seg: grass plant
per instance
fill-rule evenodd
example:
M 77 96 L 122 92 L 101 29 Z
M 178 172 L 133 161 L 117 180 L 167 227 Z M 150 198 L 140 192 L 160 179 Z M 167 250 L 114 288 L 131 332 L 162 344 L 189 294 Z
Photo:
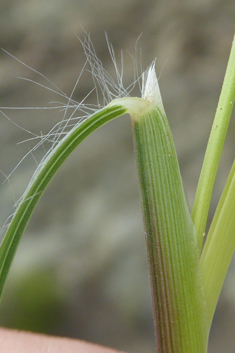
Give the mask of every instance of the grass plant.
M 139 181 L 151 281 L 155 329 L 158 353 L 206 353 L 210 328 L 218 299 L 235 246 L 235 163 L 233 165 L 210 227 L 204 246 L 202 247 L 214 183 L 235 98 L 235 41 L 233 41 L 231 52 L 218 106 L 210 135 L 191 215 L 187 204 L 173 139 L 164 109 L 153 62 L 141 76 L 142 80 L 141 98 L 130 97 L 131 86 L 125 90 L 122 81 L 122 73 L 118 72 L 113 49 L 108 47 L 116 69 L 117 85 L 110 77 L 96 56 L 94 48 L 88 35 L 82 45 L 91 66 L 92 75 L 103 95 L 104 108 L 87 107 L 83 101 L 79 104 L 74 102 L 71 95 L 65 108 L 65 116 L 71 106 L 74 110 L 68 119 L 61 121 L 43 140 L 52 140 L 52 146 L 37 168 L 26 190 L 18 203 L 0 247 L 0 296 L 2 294 L 8 273 L 20 240 L 37 203 L 55 174 L 65 160 L 87 136 L 110 121 L 126 113 L 131 116 L 136 161 Z M 85 110 L 85 116 L 80 121 L 75 117 L 79 112 L 84 115 Z

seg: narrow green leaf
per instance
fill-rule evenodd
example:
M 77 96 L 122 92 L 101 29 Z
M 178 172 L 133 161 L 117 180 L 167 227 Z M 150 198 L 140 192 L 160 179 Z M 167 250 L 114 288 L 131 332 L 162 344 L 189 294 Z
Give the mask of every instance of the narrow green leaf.
M 208 215 L 212 193 L 217 172 L 226 134 L 234 103 L 235 97 L 235 36 L 234 38 L 226 72 L 220 97 L 214 120 L 209 139 L 200 176 L 193 206 L 192 213 L 192 217 L 195 227 L 198 239 L 198 244 L 199 250 L 201 250 L 203 241 L 203 236 L 205 232 Z
M 20 240 L 35 207 L 52 178 L 58 169 L 75 148 L 89 135 L 103 125 L 112 120 L 126 113 L 126 108 L 122 106 L 113 104 L 112 106 L 108 106 L 98 111 L 69 132 L 57 145 L 38 168 L 35 173 L 32 180 L 26 190 L 18 207 L 2 242 L 0 248 L 0 298 L 1 298 L 6 278 L 8 273 Z
M 207 301 L 209 325 L 211 324 L 217 303 L 225 277 L 235 249 L 235 169 L 235 162 L 234 162 L 225 187 L 219 202 L 210 228 L 208 234 L 207 239 L 202 251 L 201 260 L 201 267 L 204 285 L 206 301 Z

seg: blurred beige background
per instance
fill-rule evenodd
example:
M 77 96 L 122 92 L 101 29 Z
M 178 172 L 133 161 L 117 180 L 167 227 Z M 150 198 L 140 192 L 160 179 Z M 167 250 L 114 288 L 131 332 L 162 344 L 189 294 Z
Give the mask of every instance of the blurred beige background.
M 79 338 L 135 353 L 155 352 L 148 273 L 138 188 L 132 144 L 130 119 L 123 117 L 98 130 L 74 152 L 54 179 L 38 206 L 23 238 L 8 280 L 0 312 L 0 325 Z M 127 87 L 133 80 L 133 59 L 137 39 L 142 34 L 138 41 L 144 70 L 156 56 L 156 66 L 165 107 L 175 140 L 186 191 L 191 206 L 200 169 L 224 74 L 235 27 L 235 4 L 233 0 L 183 0 L 179 1 L 147 0 L 109 0 L 64 1 L 54 0 L 0 0 L 0 46 L 25 63 L 44 75 L 66 93 L 70 94 L 85 61 L 81 44 L 76 36 L 82 39 L 84 35 L 82 27 L 90 34 L 98 55 L 106 69 L 112 74 L 113 68 L 105 38 L 106 31 L 119 61 L 122 48 L 124 55 L 124 82 Z M 0 203 L 0 219 L 2 225 L 13 209 L 14 200 L 19 198 L 44 151 L 39 149 L 25 159 L 11 176 L 10 183 L 4 181 L 20 160 L 33 147 L 33 142 L 17 144 L 31 136 L 18 127 L 14 123 L 36 134 L 44 134 L 61 119 L 61 113 L 54 110 L 4 110 L 12 122 L 2 115 L 0 119 L 0 166 L 1 172 Z M 23 77 L 48 85 L 47 81 L 0 50 L 0 106 L 5 107 L 43 107 L 60 98 L 55 94 L 16 77 Z M 235 342 L 235 266 L 233 262 L 224 286 L 212 329 L 209 352 L 234 352 Z M 233 118 L 227 138 L 213 199 L 212 215 L 234 157 L 234 145 L 235 123 Z M 94 87 L 89 72 L 84 73 L 73 97 L 79 102 Z M 88 102 L 95 102 L 95 95 Z

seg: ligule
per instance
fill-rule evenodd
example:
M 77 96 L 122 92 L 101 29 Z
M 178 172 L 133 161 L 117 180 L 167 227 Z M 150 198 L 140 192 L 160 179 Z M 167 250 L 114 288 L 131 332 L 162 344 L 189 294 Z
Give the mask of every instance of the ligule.
M 152 109 L 138 117 L 132 118 L 135 150 L 139 177 L 146 234 L 146 238 L 150 269 L 155 323 L 158 348 L 158 353 L 201 353 L 206 351 L 208 333 L 206 326 L 206 312 L 203 288 L 199 265 L 199 255 L 197 249 L 196 236 L 185 197 L 175 149 L 170 129 L 164 112 L 152 104 Z

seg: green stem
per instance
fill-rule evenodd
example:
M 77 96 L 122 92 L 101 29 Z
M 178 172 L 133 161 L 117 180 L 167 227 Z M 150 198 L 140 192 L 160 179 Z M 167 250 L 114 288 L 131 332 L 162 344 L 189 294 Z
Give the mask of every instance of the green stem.
M 226 72 L 220 97 L 213 124 L 209 139 L 205 156 L 199 180 L 192 212 L 192 217 L 195 227 L 198 239 L 198 245 L 200 251 L 201 249 L 203 241 L 203 236 L 205 232 L 208 215 L 212 193 L 217 172 L 225 138 L 235 99 L 235 38 L 234 38 Z
M 165 114 L 156 107 L 147 113 L 143 113 L 141 117 L 132 117 L 136 157 L 139 176 L 147 244 L 152 291 L 155 326 L 158 353 L 205 353 L 207 347 L 208 331 L 206 323 L 206 309 L 199 263 L 199 256 L 194 228 L 185 197 L 175 149 L 170 129 Z
M 2 294 L 6 278 L 8 273 L 21 237 L 32 214 L 35 207 L 53 176 L 65 160 L 80 143 L 88 136 L 97 129 L 111 120 L 126 113 L 127 109 L 117 104 L 110 107 L 109 106 L 92 115 L 85 121 L 65 136 L 53 150 L 39 167 L 34 175 L 33 179 L 26 190 L 20 203 L 16 211 L 6 234 L 0 246 L 0 299 Z

